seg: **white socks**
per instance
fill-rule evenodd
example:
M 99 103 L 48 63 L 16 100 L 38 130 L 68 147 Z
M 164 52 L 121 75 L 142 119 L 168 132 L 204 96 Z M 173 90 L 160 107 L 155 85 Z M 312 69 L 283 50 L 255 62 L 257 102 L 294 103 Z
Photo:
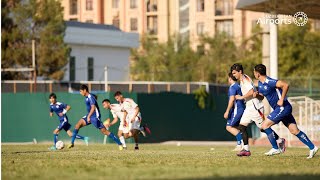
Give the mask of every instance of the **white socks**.
M 123 136 L 122 136 L 120 137 L 119 138 L 120 142 L 122 143 L 123 147 L 127 147 L 126 146 L 125 140 Z

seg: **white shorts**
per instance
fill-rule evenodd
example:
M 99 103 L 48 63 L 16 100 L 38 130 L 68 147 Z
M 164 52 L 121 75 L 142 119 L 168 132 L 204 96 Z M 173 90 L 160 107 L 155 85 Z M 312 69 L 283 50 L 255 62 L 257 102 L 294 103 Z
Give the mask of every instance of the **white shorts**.
M 130 130 L 135 129 L 140 130 L 140 125 L 142 117 L 141 119 L 141 113 L 139 112 L 137 116 L 135 118 L 134 122 L 131 123 L 131 121 L 132 117 L 129 115 L 127 116 L 129 123 L 129 128 Z
M 245 107 L 247 108 L 245 109 L 240 121 L 240 124 L 249 124 L 253 122 L 255 122 L 258 127 L 258 128 L 262 128 L 261 127 L 263 120 L 263 119 L 259 113 L 258 110 L 255 109 L 253 105 L 249 105 Z M 260 110 L 263 114 L 263 108 L 260 108 Z
M 121 120 L 118 130 L 123 132 L 124 133 L 129 133 L 130 130 L 128 124 L 127 122 L 127 126 L 124 126 L 124 122 L 122 121 Z

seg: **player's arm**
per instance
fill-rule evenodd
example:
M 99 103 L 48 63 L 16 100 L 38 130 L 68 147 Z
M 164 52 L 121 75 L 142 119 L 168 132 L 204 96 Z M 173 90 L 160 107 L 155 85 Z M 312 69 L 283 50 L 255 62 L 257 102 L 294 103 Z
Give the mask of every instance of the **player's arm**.
M 113 121 L 108 125 L 111 126 L 117 123 L 118 121 L 118 117 L 117 116 L 113 116 L 114 120 L 113 118 Z
M 136 106 L 135 108 L 135 112 L 132 120 L 130 121 L 133 122 L 135 118 L 138 114 L 140 111 L 140 110 L 139 106 Z
M 252 89 L 248 91 L 245 95 L 241 96 L 240 95 L 236 95 L 236 99 L 239 100 L 245 100 L 253 97 L 254 89 L 253 91 L 253 87 Z
M 63 110 L 60 114 L 59 112 L 59 116 L 61 116 L 61 117 L 65 115 L 71 108 L 71 106 L 67 105 Z
M 283 102 L 286 96 L 289 89 L 289 84 L 283 81 L 279 80 L 278 80 L 276 84 L 277 89 L 278 88 L 281 88 L 282 89 L 282 93 L 281 97 L 278 102 L 277 104 L 280 106 L 283 106 Z
M 233 106 L 235 100 L 235 96 L 230 96 L 229 100 L 228 105 L 224 114 L 224 118 L 227 119 L 228 118 L 229 114 L 230 111 Z
M 253 97 L 256 98 L 261 101 L 264 99 L 264 95 L 258 92 L 259 91 L 254 91 L 256 92 L 253 92 Z
M 88 124 L 89 122 L 90 124 L 90 118 L 93 113 L 94 113 L 96 106 L 95 105 L 91 105 L 91 108 L 89 113 L 87 117 Z
M 53 108 L 52 110 L 51 105 L 49 109 L 51 109 L 49 111 L 51 112 L 49 114 L 51 118 L 53 115 Z

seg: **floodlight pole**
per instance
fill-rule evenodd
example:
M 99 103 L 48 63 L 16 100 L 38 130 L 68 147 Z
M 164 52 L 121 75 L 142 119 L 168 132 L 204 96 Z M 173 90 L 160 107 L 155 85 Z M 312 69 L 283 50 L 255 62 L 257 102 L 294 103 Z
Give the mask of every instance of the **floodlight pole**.
M 277 14 L 274 11 L 270 13 L 272 17 L 271 18 L 275 21 L 270 21 L 269 26 L 270 24 L 270 77 L 278 79 L 278 49 L 277 42 L 278 40 L 277 25 L 275 22 Z
M 37 77 L 36 70 L 36 66 L 35 51 L 35 40 L 32 40 L 32 65 L 33 71 L 34 85 L 34 92 L 36 92 L 36 86 L 37 82 L 36 81 Z
M 108 92 L 108 66 L 105 66 L 104 69 L 104 73 L 105 79 L 104 77 L 105 81 L 105 92 Z

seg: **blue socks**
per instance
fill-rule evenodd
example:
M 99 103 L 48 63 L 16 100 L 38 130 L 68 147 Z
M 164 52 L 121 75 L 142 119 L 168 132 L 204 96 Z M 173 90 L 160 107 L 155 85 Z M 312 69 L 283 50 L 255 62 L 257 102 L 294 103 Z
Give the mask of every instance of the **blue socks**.
M 237 141 L 237 145 L 241 145 L 242 140 L 242 136 L 240 131 L 236 136 Z
M 268 138 L 271 144 L 274 149 L 279 149 L 275 138 L 275 134 L 273 130 L 270 128 L 268 128 L 264 130 L 267 135 Z
M 84 140 L 84 137 L 80 135 L 76 135 L 76 139 L 80 139 Z
M 296 136 L 300 139 L 299 140 L 309 147 L 310 150 L 314 149 L 314 144 L 312 143 L 304 132 L 300 131 Z
M 111 134 L 110 132 L 109 137 L 115 141 L 118 145 L 122 145 L 122 144 L 118 138 L 112 133 Z
M 71 144 L 74 144 L 74 142 L 78 133 L 79 130 L 75 129 L 74 128 L 72 139 L 71 140 Z
M 54 146 L 58 140 L 58 134 L 54 134 Z

